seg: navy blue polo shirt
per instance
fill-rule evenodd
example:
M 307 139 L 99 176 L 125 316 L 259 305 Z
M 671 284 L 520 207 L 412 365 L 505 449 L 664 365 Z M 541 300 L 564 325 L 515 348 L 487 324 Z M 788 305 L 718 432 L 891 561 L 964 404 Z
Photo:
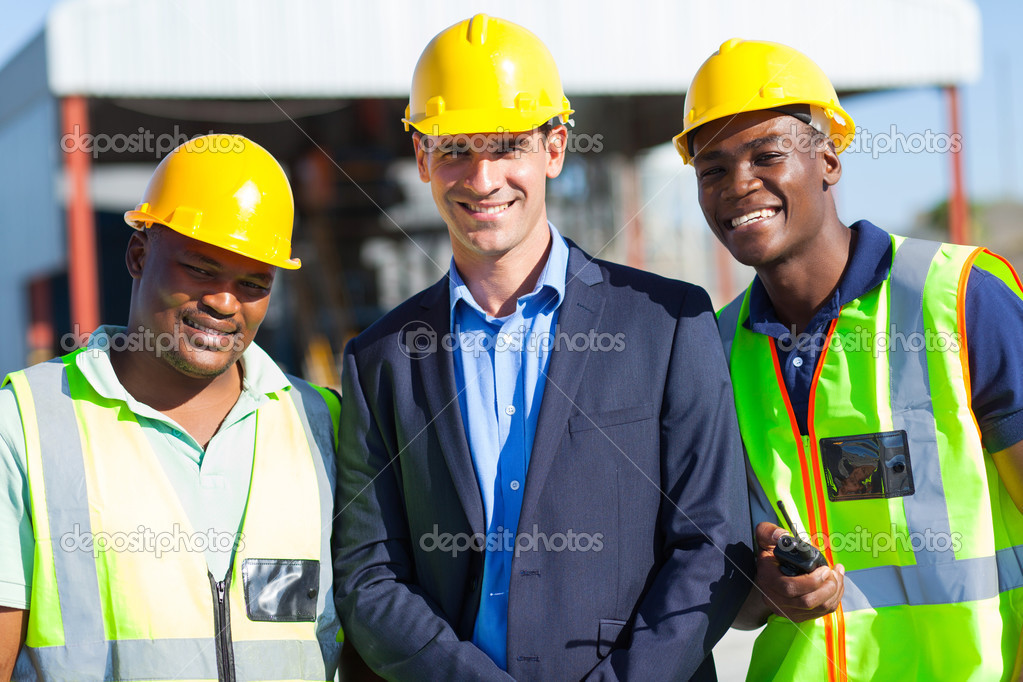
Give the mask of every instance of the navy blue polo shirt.
M 1023 301 L 998 278 L 975 267 L 971 271 L 967 284 L 965 308 L 970 370 L 972 407 L 980 428 L 985 448 L 990 452 L 997 452 L 1023 440 L 1023 343 Z M 796 419 L 802 434 L 806 435 L 810 388 L 823 345 L 812 340 L 825 338 L 830 324 L 838 316 L 842 306 L 862 296 L 887 279 L 892 260 L 891 235 L 866 221 L 859 221 L 849 227 L 857 233 L 848 265 L 833 294 L 816 313 L 802 334 L 796 335 L 779 321 L 759 275 L 753 279 L 749 302 L 750 318 L 743 323 L 749 330 L 774 338 L 782 373 Z

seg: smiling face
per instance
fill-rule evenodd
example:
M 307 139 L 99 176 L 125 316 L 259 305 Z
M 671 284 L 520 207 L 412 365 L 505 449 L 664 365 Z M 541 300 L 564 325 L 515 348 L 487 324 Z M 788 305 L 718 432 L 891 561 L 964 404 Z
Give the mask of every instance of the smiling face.
M 537 247 L 543 252 L 549 238 L 545 205 L 546 180 L 557 176 L 562 169 L 567 131 L 564 126 L 557 126 L 546 136 L 538 130 L 522 133 L 427 136 L 415 135 L 414 142 L 420 179 L 430 184 L 435 203 L 449 230 L 456 263 L 477 262 L 493 262 L 510 253 L 530 252 Z
M 129 332 L 143 327 L 153 335 L 153 341 L 146 340 L 144 349 L 182 374 L 194 378 L 215 378 L 231 368 L 252 341 L 266 313 L 275 267 L 187 237 L 162 226 L 156 226 L 133 235 L 126 256 L 129 271 L 134 280 L 129 326 Z
M 833 195 L 827 190 L 841 177 L 841 166 L 834 149 L 808 126 L 790 116 L 770 111 L 760 111 L 741 114 L 706 124 L 696 131 L 694 139 L 694 166 L 697 176 L 700 206 L 712 231 L 738 261 L 759 269 L 775 265 L 803 256 L 813 257 L 814 247 L 827 225 L 837 224 Z

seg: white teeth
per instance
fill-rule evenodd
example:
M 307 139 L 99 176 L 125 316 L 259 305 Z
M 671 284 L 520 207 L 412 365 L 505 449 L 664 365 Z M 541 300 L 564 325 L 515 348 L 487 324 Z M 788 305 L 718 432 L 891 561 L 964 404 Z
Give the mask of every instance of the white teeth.
M 761 218 L 771 217 L 777 213 L 777 209 L 773 208 L 766 208 L 761 210 L 755 211 L 733 219 L 730 224 L 734 228 Z
M 494 214 L 499 213 L 506 209 L 510 206 L 510 202 L 497 206 L 493 206 L 487 207 L 470 204 L 465 204 L 470 210 L 470 211 L 475 213 Z
M 198 323 L 193 320 L 189 320 L 189 324 L 200 331 L 206 333 L 210 334 L 223 335 L 228 335 L 229 332 L 222 331 L 206 327 Z

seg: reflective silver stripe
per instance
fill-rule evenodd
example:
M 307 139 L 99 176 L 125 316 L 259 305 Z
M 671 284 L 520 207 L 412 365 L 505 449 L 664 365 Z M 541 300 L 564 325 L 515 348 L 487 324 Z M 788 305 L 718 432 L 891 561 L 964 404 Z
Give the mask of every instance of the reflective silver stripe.
M 916 493 L 902 498 L 909 532 L 922 534 L 926 532 L 951 539 L 951 530 L 942 482 L 934 416 L 929 383 L 928 364 L 923 316 L 923 289 L 931 263 L 941 244 L 936 242 L 907 238 L 896 250 L 890 280 L 889 372 L 891 404 L 894 428 L 908 433 L 911 469 Z M 914 552 L 917 565 L 943 563 L 954 560 L 952 542 L 943 542 L 941 550 L 923 546 Z
M 216 643 L 212 638 L 175 638 L 154 640 L 122 640 L 67 647 L 50 647 L 27 649 L 27 660 L 21 656 L 13 679 L 72 680 L 87 682 L 94 680 L 165 680 L 186 679 L 217 680 Z M 320 648 L 315 641 L 234 641 L 237 679 L 241 682 L 261 680 L 327 680 L 334 676 L 325 670 Z
M 296 377 L 288 376 L 294 390 L 290 394 L 295 404 L 307 436 L 311 435 L 313 440 L 310 445 L 315 445 L 321 455 L 321 461 L 326 466 L 330 466 L 328 480 L 334 480 L 336 473 L 336 455 L 337 449 L 334 434 L 333 422 L 329 408 L 323 396 L 307 382 Z M 315 418 L 310 422 L 309 415 Z
M 44 483 L 59 596 L 74 595 L 73 599 L 60 599 L 66 646 L 32 648 L 24 646 L 16 662 L 14 680 L 161 680 L 188 679 L 217 680 L 216 643 L 212 638 L 171 638 L 152 640 L 105 640 L 95 560 L 90 551 L 64 551 L 59 538 L 68 533 L 91 534 L 91 524 L 88 508 L 83 452 L 64 364 L 58 359 L 24 370 L 37 414 Z M 336 650 L 326 657 L 317 641 L 263 640 L 233 642 L 238 680 L 328 680 L 334 677 L 334 670 L 326 671 L 324 660 L 336 660 Z M 292 394 L 311 447 L 325 456 L 314 457 L 322 506 L 332 507 L 333 496 L 325 467 L 330 465 L 331 478 L 335 474 L 333 429 L 329 409 L 321 394 L 304 382 L 296 382 L 300 390 L 305 387 L 305 403 L 296 391 Z M 307 404 L 312 412 L 317 429 L 311 428 L 305 409 Z M 333 612 L 332 596 L 329 589 L 321 591 Z M 326 524 L 324 547 L 329 547 L 330 524 Z M 329 587 L 330 571 L 324 572 Z
M 181 639 L 103 641 L 71 647 L 48 647 L 27 649 L 29 657 L 36 666 L 39 680 L 73 680 L 84 682 L 95 680 L 163 680 L 185 679 L 217 680 L 216 645 L 212 638 L 179 638 Z M 16 668 L 14 679 L 23 679 Z
M 334 492 L 336 481 L 336 444 L 334 436 L 333 421 L 325 398 L 306 381 L 287 375 L 295 390 L 289 392 L 295 404 L 307 437 L 313 439 L 309 446 L 318 448 L 320 457 L 313 457 L 316 469 L 321 511 L 321 564 L 327 570 L 321 570 L 319 595 L 317 602 L 317 632 L 318 638 L 325 627 L 341 629 L 334 602 L 330 542 L 333 525 Z M 341 645 L 337 643 L 325 644 L 326 649 L 322 650 L 317 646 L 316 650 L 321 669 L 324 661 L 337 662 Z M 234 646 L 236 671 L 241 671 L 243 663 L 237 641 Z M 333 669 L 327 677 L 334 678 Z M 259 655 L 254 660 L 262 660 Z
M 95 558 L 90 551 L 66 550 L 61 547 L 61 538 L 69 533 L 92 538 L 82 446 L 64 364 L 59 358 L 27 369 L 23 372 L 30 388 L 37 416 L 46 502 L 58 595 L 75 595 L 74 599 L 59 599 L 65 644 L 69 646 L 100 642 L 105 639 Z
M 266 680 L 317 680 L 321 682 L 334 679 L 335 670 L 325 670 L 324 659 L 320 647 L 315 641 L 302 641 L 290 640 L 280 641 L 271 640 L 267 641 L 234 641 L 236 675 L 239 682 L 256 682 Z
M 314 388 L 305 381 L 288 376 L 295 390 L 290 392 L 311 447 L 320 457 L 314 457 L 314 465 L 317 471 L 317 479 L 321 502 L 321 509 L 328 509 L 323 519 L 331 518 L 333 507 L 333 488 L 336 478 L 336 454 L 337 450 L 334 435 L 333 422 L 329 408 L 323 396 Z M 330 523 L 326 523 L 324 530 L 327 534 L 327 542 L 329 546 Z M 329 509 L 324 505 L 330 505 Z
M 729 304 L 722 310 L 717 321 L 719 333 L 724 351 L 726 362 L 731 367 L 731 350 L 737 329 L 739 315 L 742 307 L 742 302 L 746 292 L 743 291 Z
M 1001 592 L 1023 587 L 1023 576 L 1020 565 L 1023 554 L 1023 545 L 997 551 L 995 556 L 956 560 L 938 565 L 885 566 L 847 571 L 845 578 L 845 590 L 842 600 L 843 609 L 847 611 L 902 605 L 921 605 L 952 604 L 994 598 Z

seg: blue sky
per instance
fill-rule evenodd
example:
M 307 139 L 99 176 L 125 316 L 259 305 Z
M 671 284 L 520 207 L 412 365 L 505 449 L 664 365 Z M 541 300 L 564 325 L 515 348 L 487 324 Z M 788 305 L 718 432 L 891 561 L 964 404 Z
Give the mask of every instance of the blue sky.
M 983 35 L 983 68 L 980 80 L 961 89 L 961 115 L 967 191 L 972 200 L 989 201 L 1006 197 L 1023 198 L 1023 140 L 1016 130 L 1023 115 L 1023 52 L 1017 48 L 1019 30 L 1023 27 L 1023 3 L 1016 0 L 979 0 Z M 848 223 L 864 217 L 893 232 L 907 229 L 915 215 L 947 197 L 951 174 L 948 154 L 907 152 L 872 154 L 863 152 L 843 154 L 844 172 L 839 188 L 840 217 Z M 876 133 L 887 133 L 893 124 L 903 136 L 937 134 L 948 131 L 948 106 L 944 93 L 936 89 L 915 89 L 871 94 L 848 98 L 842 103 L 860 127 Z M 0 4 L 0 61 L 1 65 L 41 28 L 48 9 L 56 0 L 3 0 Z
M 1023 115 L 1023 55 L 1017 46 L 1019 29 L 1023 27 L 1023 4 L 1017 0 L 979 0 L 982 17 L 982 73 L 979 80 L 960 89 L 960 109 L 967 192 L 972 201 L 990 201 L 1008 197 L 1023 199 L 1023 142 L 1016 130 Z M 846 223 L 864 217 L 890 230 L 898 231 L 910 226 L 914 215 L 946 197 L 951 180 L 951 162 L 948 154 L 918 153 L 878 154 L 876 159 L 863 152 L 843 155 L 843 177 L 839 186 L 840 215 Z M 948 103 L 944 92 L 931 88 L 876 93 L 849 98 L 842 102 L 859 126 L 875 132 L 888 132 L 893 124 L 904 135 L 947 132 L 948 128 Z

